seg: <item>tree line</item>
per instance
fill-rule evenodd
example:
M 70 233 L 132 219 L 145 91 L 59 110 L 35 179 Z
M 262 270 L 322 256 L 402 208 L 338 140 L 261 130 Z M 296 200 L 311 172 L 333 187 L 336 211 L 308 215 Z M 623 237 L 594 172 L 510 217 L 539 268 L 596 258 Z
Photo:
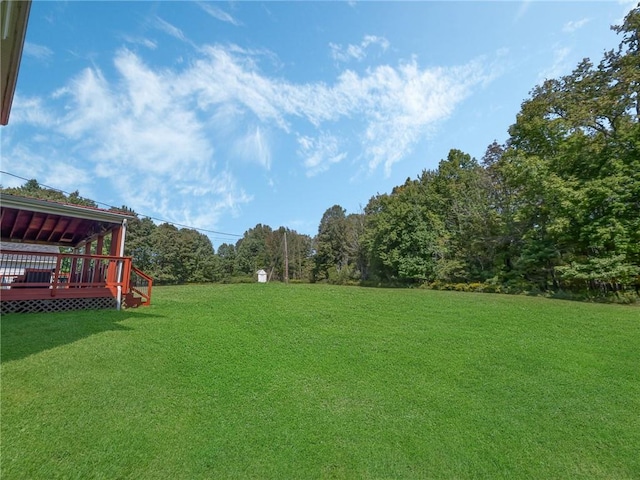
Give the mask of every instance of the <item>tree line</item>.
M 132 257 L 135 266 L 154 278 L 156 284 L 171 284 L 240 281 L 253 281 L 257 269 L 265 269 L 272 280 L 282 280 L 288 278 L 294 281 L 308 281 L 311 277 L 313 262 L 313 238 L 283 227 L 274 230 L 268 226 L 260 224 L 250 229 L 236 243 L 222 243 L 216 252 L 208 236 L 192 228 L 179 228 L 169 223 L 156 224 L 152 219 L 139 215 L 127 206 L 109 208 L 109 210 L 127 214 L 132 217 L 127 224 L 125 255 Z M 95 201 L 82 197 L 77 190 L 69 194 L 42 186 L 34 178 L 19 187 L 0 189 L 4 193 L 96 208 L 100 207 Z M 285 252 L 284 248 L 285 236 L 287 237 L 288 275 L 284 276 Z M 105 247 L 106 251 L 111 237 L 107 236 Z
M 252 278 L 258 269 L 265 269 L 272 280 L 393 285 L 427 285 L 437 288 L 466 284 L 481 289 L 516 291 L 549 290 L 605 292 L 639 288 L 640 264 L 640 7 L 634 8 L 620 26 L 611 27 L 622 37 L 618 47 L 605 53 L 597 65 L 585 58 L 569 75 L 544 81 L 525 99 L 504 143 L 491 142 L 480 161 L 455 148 L 433 170 L 425 170 L 388 193 L 374 195 L 361 212 L 348 214 L 339 204 L 327 209 L 321 219 L 315 238 L 281 226 L 276 229 L 260 224 L 246 231 L 236 243 L 222 243 L 216 253 L 208 237 L 196 230 L 155 223 L 122 206 L 136 217 L 128 226 L 126 254 L 132 256 L 136 266 L 153 276 L 157 283 L 240 281 Z M 75 192 L 68 196 L 42 188 L 33 180 L 16 189 L 2 189 L 7 192 L 60 200 L 60 194 L 72 203 L 93 204 Z
M 321 222 L 317 239 L 316 274 L 399 284 L 444 284 L 477 283 L 486 286 L 503 286 L 517 290 L 614 291 L 630 287 L 638 291 L 640 271 L 640 7 L 630 11 L 621 26 L 612 27 L 622 38 L 618 48 L 607 52 L 596 66 L 588 58 L 579 63 L 570 75 L 545 81 L 525 100 L 504 144 L 492 143 L 480 161 L 454 148 L 435 170 L 426 170 L 388 193 L 372 197 L 361 214 L 347 216 L 338 205 L 327 210 Z

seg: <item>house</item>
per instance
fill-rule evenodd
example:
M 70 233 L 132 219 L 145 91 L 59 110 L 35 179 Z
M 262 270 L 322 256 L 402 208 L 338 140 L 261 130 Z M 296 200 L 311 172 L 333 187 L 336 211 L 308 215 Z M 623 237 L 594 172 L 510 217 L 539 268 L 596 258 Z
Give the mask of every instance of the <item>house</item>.
M 61 203 L 0 193 L 0 239 L 3 243 L 0 253 L 2 276 L 0 283 L 0 304 L 2 313 L 27 312 L 48 312 L 77 309 L 133 307 L 150 304 L 153 280 L 133 266 L 131 257 L 124 257 L 124 251 L 127 223 L 132 216 L 102 209 Z

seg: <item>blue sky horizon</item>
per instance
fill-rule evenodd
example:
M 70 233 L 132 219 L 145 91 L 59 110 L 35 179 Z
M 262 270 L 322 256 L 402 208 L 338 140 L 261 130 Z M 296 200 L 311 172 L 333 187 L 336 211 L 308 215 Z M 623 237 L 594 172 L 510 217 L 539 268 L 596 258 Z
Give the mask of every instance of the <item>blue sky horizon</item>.
M 520 108 L 532 89 L 546 79 L 568 74 L 585 56 L 597 64 L 605 51 L 616 48 L 620 39 L 609 27 L 620 22 L 636 2 L 459 1 L 451 2 L 210 2 L 206 1 L 74 2 L 33 1 L 10 123 L 0 130 L 1 170 L 114 206 L 126 205 L 141 214 L 207 230 L 240 235 L 260 222 L 275 229 L 282 226 L 313 236 L 325 210 L 336 204 L 355 214 L 377 193 L 383 193 L 437 165 L 453 147 L 480 159 L 491 141 L 504 142 Z M 214 246 L 237 241 L 238 236 L 209 234 Z M 4 187 L 21 185 L 23 181 L 3 173 L 0 182 Z

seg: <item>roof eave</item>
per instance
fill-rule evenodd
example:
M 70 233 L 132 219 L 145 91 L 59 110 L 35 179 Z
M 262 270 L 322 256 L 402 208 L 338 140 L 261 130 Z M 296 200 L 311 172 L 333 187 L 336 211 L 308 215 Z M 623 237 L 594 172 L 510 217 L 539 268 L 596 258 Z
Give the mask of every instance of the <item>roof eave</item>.
M 16 196 L 4 193 L 0 193 L 0 203 L 3 207 L 24 210 L 29 210 L 37 212 L 70 217 L 92 220 L 112 224 L 121 224 L 125 220 L 130 220 L 135 217 L 129 215 L 101 210 L 95 210 L 80 206 L 66 204 L 62 204 L 34 198 Z
M 32 0 L 9 0 L 2 3 L 2 14 L 0 21 L 1 37 L 1 47 L 3 51 L 1 79 L 2 83 L 0 121 L 0 125 L 7 125 L 17 83 L 18 74 L 25 40 L 28 20 Z

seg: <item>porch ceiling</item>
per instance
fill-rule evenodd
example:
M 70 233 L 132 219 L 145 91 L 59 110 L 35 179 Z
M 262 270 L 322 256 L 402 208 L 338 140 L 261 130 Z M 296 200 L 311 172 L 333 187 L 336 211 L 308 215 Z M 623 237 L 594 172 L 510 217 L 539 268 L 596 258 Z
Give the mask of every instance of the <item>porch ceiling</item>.
M 36 199 L 19 197 L 0 193 L 0 237 L 4 241 L 53 244 L 74 247 L 97 235 L 106 233 L 114 227 L 122 224 L 123 220 L 133 218 L 130 216 L 99 209 L 63 204 Z

